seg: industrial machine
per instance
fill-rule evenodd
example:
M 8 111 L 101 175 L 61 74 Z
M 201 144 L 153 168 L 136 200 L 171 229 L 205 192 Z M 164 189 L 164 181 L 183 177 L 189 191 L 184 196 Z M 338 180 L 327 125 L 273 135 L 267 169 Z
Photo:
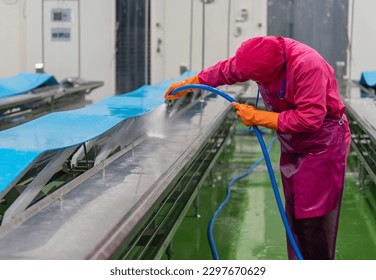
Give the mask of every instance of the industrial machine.
M 356 153 L 359 160 L 359 183 L 361 188 L 364 186 L 365 179 L 370 179 L 376 185 L 376 99 L 374 90 L 365 87 L 357 81 L 353 81 L 348 85 L 350 94 L 349 98 L 344 99 L 345 104 L 347 109 L 346 114 L 348 118 L 352 137 L 351 147 Z
M 0 133 L 0 163 L 3 171 L 0 180 L 1 197 L 0 259 L 159 259 L 168 251 L 173 236 L 190 206 L 194 205 L 198 215 L 199 209 L 197 193 L 222 151 L 231 139 L 236 119 L 230 103 L 209 93 L 197 91 L 178 100 L 173 104 L 166 105 L 163 96 L 172 80 L 153 86 L 144 86 L 133 92 L 111 97 L 82 109 L 53 113 Z M 247 90 L 247 83 L 226 88 L 227 92 L 237 99 Z
M 85 96 L 95 89 L 102 86 L 104 82 L 98 81 L 89 81 L 74 77 L 69 77 L 59 82 L 51 75 L 35 73 L 22 73 L 18 75 L 1 81 L 0 82 L 0 130 L 2 130 L 24 123 L 51 112 L 74 109 L 82 107 L 88 104 Z M 21 86 L 17 85 L 17 90 L 12 90 L 2 87 L 2 83 L 16 85 L 21 83 Z M 3 89 L 5 94 L 1 95 Z

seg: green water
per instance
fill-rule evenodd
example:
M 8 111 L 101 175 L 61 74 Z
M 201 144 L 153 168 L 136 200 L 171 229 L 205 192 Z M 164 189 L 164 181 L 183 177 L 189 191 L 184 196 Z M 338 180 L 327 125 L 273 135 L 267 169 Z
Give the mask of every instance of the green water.
M 256 168 L 252 174 L 236 183 L 231 190 L 231 198 L 215 221 L 213 232 L 214 239 L 220 259 L 243 260 L 287 260 L 285 233 L 265 164 L 263 163 Z M 206 181 L 199 192 L 200 217 L 195 217 L 193 208 L 189 210 L 188 215 L 183 221 L 173 240 L 173 252 L 172 259 L 181 260 L 200 260 L 213 259 L 207 236 L 208 224 L 213 214 L 225 197 L 228 182 L 233 178 L 246 171 L 262 154 L 256 137 L 248 135 L 240 124 L 237 133 L 231 144 L 227 147 L 223 156 L 215 166 L 210 177 Z M 357 260 L 376 259 L 376 212 L 374 198 L 370 190 L 376 187 L 369 184 L 361 191 L 356 183 L 357 172 L 351 165 L 347 174 L 338 235 L 336 259 L 349 260 Z M 279 143 L 275 142 L 270 155 L 283 201 L 283 194 L 278 170 L 279 148 Z M 267 131 L 263 138 L 267 144 L 273 136 Z

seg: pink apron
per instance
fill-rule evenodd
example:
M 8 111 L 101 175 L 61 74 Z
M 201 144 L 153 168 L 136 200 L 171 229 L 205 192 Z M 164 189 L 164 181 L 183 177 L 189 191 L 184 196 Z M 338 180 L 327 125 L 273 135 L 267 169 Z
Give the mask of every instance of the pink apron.
M 293 203 L 296 218 L 308 218 L 321 216 L 336 208 L 342 194 L 346 163 L 350 142 L 350 134 L 346 117 L 338 118 L 327 116 L 319 129 L 312 133 L 307 133 L 289 134 L 277 132 L 281 145 L 281 150 L 280 169 L 284 187 L 284 191 L 286 202 Z M 275 112 L 279 112 L 293 109 L 293 105 L 286 100 L 280 93 L 270 93 L 259 85 L 260 92 L 263 98 L 266 107 L 270 110 Z
M 285 207 L 289 221 L 305 259 L 334 259 L 335 245 L 347 157 L 350 144 L 350 133 L 347 120 L 344 115 L 345 107 L 339 95 L 333 69 L 315 50 L 290 38 L 266 36 L 252 38 L 244 42 L 237 50 L 235 56 L 201 71 L 198 76 L 201 83 L 215 87 L 221 85 L 252 80 L 257 82 L 266 107 L 271 111 L 280 113 L 278 121 L 278 135 L 281 145 L 280 168 L 286 202 Z M 289 245 L 289 259 L 296 258 Z
M 310 133 L 289 134 L 277 132 L 281 145 L 280 169 L 286 203 L 285 208 L 288 219 L 298 245 L 305 259 L 334 259 L 336 241 L 340 209 L 343 190 L 347 158 L 350 144 L 350 133 L 346 117 L 338 118 L 327 116 L 322 125 L 316 132 Z M 293 109 L 293 105 L 284 99 L 284 94 L 270 92 L 258 85 L 266 107 L 272 111 L 279 112 Z M 297 259 L 288 239 L 287 238 L 289 259 Z M 321 247 L 322 251 L 318 252 Z

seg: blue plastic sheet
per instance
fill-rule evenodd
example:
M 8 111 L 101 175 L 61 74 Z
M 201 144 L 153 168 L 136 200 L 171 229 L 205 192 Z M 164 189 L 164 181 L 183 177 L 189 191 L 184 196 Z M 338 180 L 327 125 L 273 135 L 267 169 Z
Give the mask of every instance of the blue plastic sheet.
M 80 109 L 68 111 L 51 113 L 18 126 L 0 132 L 0 166 L 1 170 L 0 179 L 0 194 L 6 190 L 20 175 L 27 168 L 41 155 L 46 152 L 54 150 L 59 150 L 78 145 L 98 137 L 104 133 L 127 119 L 132 118 L 149 113 L 159 107 L 164 103 L 164 94 L 170 85 L 175 80 L 170 80 L 156 85 L 144 86 L 130 93 L 109 97 L 99 102 Z M 180 80 L 192 75 L 192 72 L 186 72 L 176 80 Z
M 51 75 L 39 73 L 21 73 L 13 77 L 7 78 L 0 78 L 0 98 L 5 97 L 16 95 L 28 92 L 42 86 L 54 85 L 58 84 L 57 80 Z
M 376 71 L 366 71 L 361 73 L 361 78 L 359 82 L 361 84 L 367 87 L 376 87 Z

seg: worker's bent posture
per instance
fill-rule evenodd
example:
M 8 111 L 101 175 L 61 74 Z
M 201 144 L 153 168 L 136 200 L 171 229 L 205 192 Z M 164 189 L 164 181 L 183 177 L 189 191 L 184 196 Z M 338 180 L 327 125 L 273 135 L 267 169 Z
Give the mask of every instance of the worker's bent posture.
M 237 50 L 235 56 L 202 70 L 199 74 L 180 82 L 173 83 L 164 96 L 168 99 L 178 98 L 191 90 L 180 91 L 175 95 L 169 95 L 172 90 L 183 85 L 200 83 L 214 87 L 250 80 L 257 82 L 263 101 L 269 111 L 259 110 L 250 105 L 233 103 L 236 112 L 246 126 L 260 125 L 276 130 L 281 144 L 280 168 L 286 202 L 285 209 L 291 228 L 304 259 L 334 259 L 339 217 L 343 190 L 346 165 L 350 142 L 350 132 L 345 114 L 345 106 L 341 100 L 333 69 L 316 51 L 308 46 L 289 38 L 267 36 L 253 38 L 244 42 Z M 288 240 L 288 259 L 297 258 Z

